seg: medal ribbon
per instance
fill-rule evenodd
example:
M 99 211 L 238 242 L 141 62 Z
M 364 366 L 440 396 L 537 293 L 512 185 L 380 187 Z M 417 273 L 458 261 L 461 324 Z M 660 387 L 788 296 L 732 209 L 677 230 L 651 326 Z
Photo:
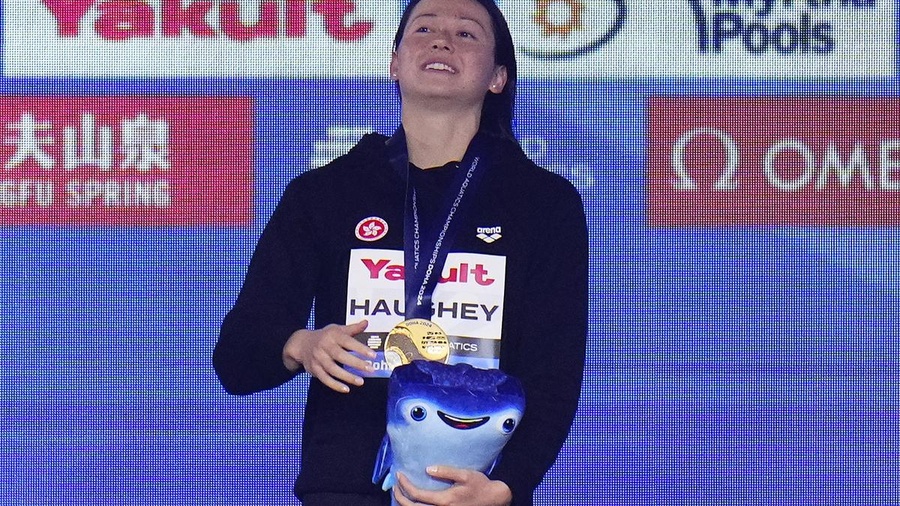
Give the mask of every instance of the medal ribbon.
M 462 205 L 465 196 L 474 189 L 488 165 L 485 141 L 482 135 L 478 134 L 473 138 L 445 196 L 441 210 L 446 210 L 446 217 L 442 223 L 439 217 L 425 224 L 420 220 L 416 188 L 410 179 L 408 155 L 405 134 L 402 125 L 388 142 L 388 155 L 391 164 L 406 183 L 406 202 L 404 216 L 404 273 L 405 319 L 420 318 L 430 320 L 432 316 L 431 298 L 442 273 L 447 256 L 458 231 L 461 218 L 466 207 Z

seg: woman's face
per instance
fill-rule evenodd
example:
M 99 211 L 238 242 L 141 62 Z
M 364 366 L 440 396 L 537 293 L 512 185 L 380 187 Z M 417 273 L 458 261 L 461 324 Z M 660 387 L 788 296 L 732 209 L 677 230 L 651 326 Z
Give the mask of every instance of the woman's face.
M 413 10 L 403 33 L 402 39 L 391 60 L 391 74 L 399 83 L 401 96 L 404 101 L 411 99 L 448 99 L 462 106 L 482 103 L 486 92 L 501 93 L 506 82 L 506 68 L 495 64 L 495 40 L 490 16 L 485 8 L 473 0 L 422 0 Z

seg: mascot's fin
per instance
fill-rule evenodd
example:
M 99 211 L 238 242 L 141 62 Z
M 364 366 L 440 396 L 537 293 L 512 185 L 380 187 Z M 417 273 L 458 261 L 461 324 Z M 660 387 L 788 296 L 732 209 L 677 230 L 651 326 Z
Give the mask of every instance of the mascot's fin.
M 493 471 L 495 469 L 499 462 L 501 457 L 502 456 L 498 455 L 484 473 L 484 474 L 489 476 Z
M 385 491 L 391 490 L 395 486 L 397 481 L 396 476 L 393 472 L 389 472 L 383 484 L 382 489 Z
M 373 484 L 378 484 L 387 477 L 382 487 L 383 490 L 388 490 L 393 486 L 395 481 L 393 475 L 390 471 L 393 459 L 390 444 L 390 440 L 386 434 L 382 441 L 381 445 L 377 454 L 372 479 Z

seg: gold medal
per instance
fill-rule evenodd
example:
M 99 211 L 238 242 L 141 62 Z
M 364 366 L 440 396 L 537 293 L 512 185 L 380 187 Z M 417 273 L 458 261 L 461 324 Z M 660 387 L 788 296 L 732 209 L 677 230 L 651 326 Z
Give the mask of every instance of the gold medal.
M 446 363 L 449 357 L 450 350 L 448 337 L 438 325 L 426 319 L 414 318 L 402 322 L 394 327 L 387 336 L 384 345 L 385 360 L 391 369 L 401 365 L 408 364 L 414 360 L 428 360 Z

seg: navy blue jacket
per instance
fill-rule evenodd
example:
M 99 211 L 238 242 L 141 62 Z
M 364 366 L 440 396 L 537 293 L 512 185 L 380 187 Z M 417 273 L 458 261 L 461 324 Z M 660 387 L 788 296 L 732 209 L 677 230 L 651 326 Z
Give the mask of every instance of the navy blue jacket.
M 577 408 L 583 374 L 587 326 L 588 245 L 586 221 L 580 196 L 568 180 L 534 165 L 514 142 L 495 140 L 492 147 L 492 163 L 471 198 L 452 251 L 506 256 L 506 274 L 499 368 L 521 380 L 526 393 L 526 413 L 490 477 L 504 481 L 513 491 L 513 505 L 531 505 L 533 492 L 554 461 L 567 436 Z M 228 393 L 243 395 L 277 387 L 295 377 L 282 363 L 282 347 L 293 332 L 306 326 L 314 299 L 316 329 L 331 323 L 345 323 L 349 251 L 366 247 L 403 250 L 405 182 L 389 165 L 383 135 L 369 134 L 345 155 L 327 165 L 298 176 L 288 186 L 256 245 L 239 298 L 224 320 L 213 357 L 216 372 Z M 370 379 L 347 395 L 333 392 L 314 379 L 308 391 L 303 429 L 301 470 L 294 489 L 299 496 L 307 492 L 379 493 L 381 488 L 371 483 L 373 465 L 386 425 L 386 379 Z M 358 222 L 375 215 L 392 224 L 387 235 L 376 243 L 360 242 L 355 233 Z M 501 226 L 502 238 L 490 244 L 476 237 L 474 230 L 481 226 Z

